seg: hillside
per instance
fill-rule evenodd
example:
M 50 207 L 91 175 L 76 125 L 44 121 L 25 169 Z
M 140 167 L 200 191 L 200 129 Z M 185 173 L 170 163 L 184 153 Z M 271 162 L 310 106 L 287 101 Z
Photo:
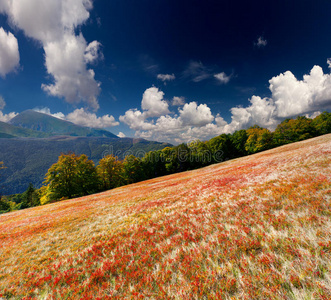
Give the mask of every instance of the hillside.
M 85 154 L 96 163 L 106 154 L 113 154 L 121 158 L 130 153 L 138 155 L 154 150 L 162 149 L 170 144 L 167 144 L 143 140 L 144 139 L 120 138 L 94 137 L 82 137 L 57 136 L 46 138 L 4 138 L 0 139 L 0 144 L 1 148 L 0 155 L 0 161 L 3 161 L 6 167 L 1 173 L 1 193 L 5 195 L 25 192 L 30 182 L 37 188 L 41 187 L 48 169 L 57 161 L 59 156 L 63 153 L 75 152 L 78 155 Z
M 35 131 L 30 129 L 24 128 L 3 122 L 0 121 L 0 139 L 3 138 L 25 137 L 42 138 L 48 137 L 51 135 L 48 133 Z
M 118 138 L 117 136 L 106 130 L 100 129 L 90 128 L 77 125 L 67 121 L 56 118 L 46 114 L 41 113 L 31 110 L 26 110 L 15 117 L 11 119 L 9 123 L 14 126 L 41 132 L 47 133 L 50 135 L 58 135 L 79 136 L 83 136 L 85 137 L 90 136 L 103 137 Z
M 99 194 L 6 214 L 0 216 L 0 297 L 7 299 L 19 299 L 23 297 L 35 299 L 256 299 L 330 299 L 331 295 L 331 134 L 192 171 L 155 179 L 119 188 Z

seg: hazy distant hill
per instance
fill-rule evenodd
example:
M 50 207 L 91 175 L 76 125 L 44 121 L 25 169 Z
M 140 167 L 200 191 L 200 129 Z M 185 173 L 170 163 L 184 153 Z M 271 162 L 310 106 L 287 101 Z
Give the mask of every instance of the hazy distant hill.
M 21 193 L 27 189 L 29 182 L 33 183 L 36 187 L 40 187 L 44 179 L 45 174 L 51 165 L 57 161 L 59 154 L 64 153 L 73 152 L 77 154 L 85 154 L 96 163 L 105 155 L 112 154 L 122 158 L 127 154 L 141 155 L 146 152 L 161 149 L 170 145 L 161 143 L 147 141 L 142 139 L 122 138 L 92 137 L 81 137 L 58 136 L 46 138 L 4 138 L 0 139 L 0 161 L 3 161 L 7 168 L 1 172 L 2 178 L 1 182 L 2 188 L 1 193 L 6 194 Z
M 118 138 L 117 136 L 107 130 L 91 128 L 80 126 L 67 121 L 56 118 L 46 114 L 41 113 L 31 110 L 26 110 L 15 117 L 9 122 L 11 125 L 40 132 L 49 133 L 49 135 L 57 135 L 80 136 L 98 136 L 103 137 Z

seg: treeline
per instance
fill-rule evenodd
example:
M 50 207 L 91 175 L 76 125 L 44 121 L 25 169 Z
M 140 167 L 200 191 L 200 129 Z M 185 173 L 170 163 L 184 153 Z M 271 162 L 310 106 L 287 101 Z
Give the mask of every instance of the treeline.
M 286 144 L 303 140 L 325 134 L 331 133 L 331 113 L 325 112 L 312 119 L 301 116 L 294 119 L 287 119 L 278 125 L 274 132 L 256 125 L 245 130 L 239 130 L 232 134 L 222 134 L 208 141 L 197 141 L 172 147 L 167 147 L 161 150 L 148 152 L 141 159 L 132 155 L 126 156 L 124 160 L 120 160 L 112 155 L 108 155 L 99 161 L 97 166 L 85 155 L 78 156 L 73 153 L 63 154 L 59 157 L 58 162 L 51 166 L 46 175 L 44 185 L 39 189 L 35 189 L 32 185 L 22 194 L 8 196 L 0 198 L 0 213 L 55 202 L 61 200 L 79 197 L 137 182 L 161 176 L 198 168 L 269 149 Z M 4 165 L 0 164 L 0 170 Z

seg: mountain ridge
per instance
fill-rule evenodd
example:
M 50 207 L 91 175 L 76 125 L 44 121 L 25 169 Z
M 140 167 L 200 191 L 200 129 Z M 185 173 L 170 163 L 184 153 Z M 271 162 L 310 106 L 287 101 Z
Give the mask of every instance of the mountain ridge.
M 9 121 L 9 124 L 26 129 L 47 133 L 50 135 L 58 135 L 81 136 L 102 136 L 114 138 L 118 138 L 119 137 L 109 131 L 103 129 L 87 127 L 78 125 L 71 122 L 54 117 L 47 114 L 42 113 L 31 110 L 27 110 L 22 112 Z

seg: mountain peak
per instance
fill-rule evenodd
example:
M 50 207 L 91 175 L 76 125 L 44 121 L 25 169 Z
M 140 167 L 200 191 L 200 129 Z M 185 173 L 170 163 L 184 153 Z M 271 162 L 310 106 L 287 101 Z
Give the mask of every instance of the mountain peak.
M 12 125 L 23 128 L 48 133 L 52 135 L 84 136 L 82 137 L 92 136 L 118 138 L 117 136 L 110 132 L 106 130 L 101 129 L 91 128 L 80 126 L 65 120 L 60 119 L 46 114 L 29 109 L 22 112 L 18 115 L 8 122 Z

